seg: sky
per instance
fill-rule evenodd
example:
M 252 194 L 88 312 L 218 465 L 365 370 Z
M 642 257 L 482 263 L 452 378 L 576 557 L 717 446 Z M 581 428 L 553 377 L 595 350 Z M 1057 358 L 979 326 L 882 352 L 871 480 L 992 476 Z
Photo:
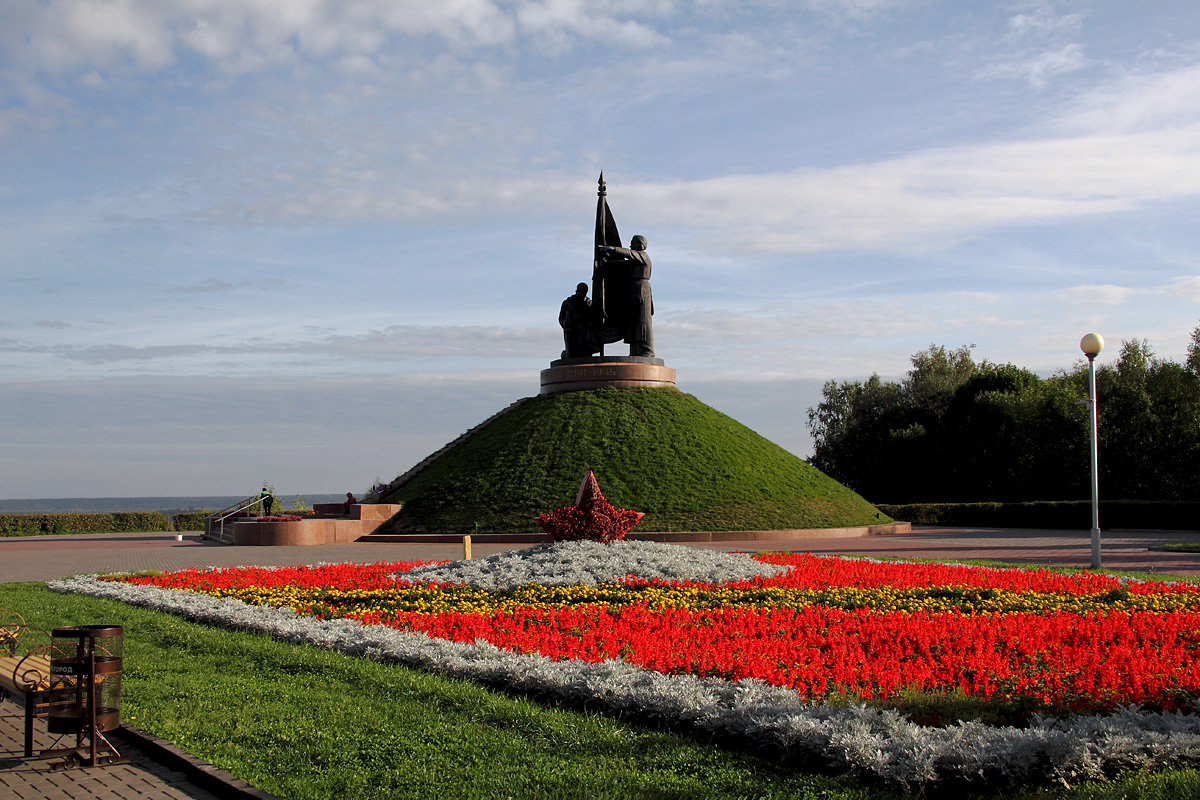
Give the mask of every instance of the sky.
M 1159 356 L 1181 361 L 1200 311 L 1200 5 L 1192 0 L 962 2 L 958 0 L 8 0 L 0 4 L 0 460 L 0 498 L 251 494 L 267 479 L 282 493 L 361 491 L 377 477 L 388 480 L 514 400 L 538 393 L 538 375 L 562 349 L 558 304 L 590 276 L 597 176 L 604 170 L 611 210 L 623 236 L 645 234 L 654 266 L 655 347 L 685 390 L 803 457 L 812 452 L 805 420 L 825 381 L 904 376 L 912 354 L 931 345 L 972 345 L 975 357 L 1050 374 L 1080 361 L 1079 337 L 1096 330 L 1109 342 L 1098 363 L 1115 358 L 1122 340 L 1147 339 Z

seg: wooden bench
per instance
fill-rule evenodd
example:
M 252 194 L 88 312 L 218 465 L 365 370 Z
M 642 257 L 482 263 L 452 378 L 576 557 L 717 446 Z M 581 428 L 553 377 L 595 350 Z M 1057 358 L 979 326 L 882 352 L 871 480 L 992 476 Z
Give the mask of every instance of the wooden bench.
M 49 634 L 26 624 L 17 612 L 0 609 L 0 696 L 20 697 L 24 707 L 24 754 L 27 759 L 33 756 L 33 726 L 35 718 L 44 716 L 48 713 L 51 681 L 49 650 Z M 45 644 L 29 648 L 28 639 L 45 637 Z

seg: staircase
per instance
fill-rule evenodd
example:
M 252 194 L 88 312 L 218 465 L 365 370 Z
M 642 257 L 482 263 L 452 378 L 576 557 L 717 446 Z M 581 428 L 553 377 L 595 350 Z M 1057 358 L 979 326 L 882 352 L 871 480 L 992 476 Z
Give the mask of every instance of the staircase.
M 257 516 L 256 512 L 252 513 L 251 509 L 260 506 L 261 496 L 255 496 L 237 502 L 221 510 L 209 515 L 205 520 L 205 538 L 228 544 L 233 544 L 232 527 L 237 518 Z
M 400 505 L 384 504 L 354 504 L 347 513 L 343 513 L 343 504 L 317 504 L 317 515 L 293 519 L 240 519 L 232 516 L 235 521 L 225 526 L 227 532 L 218 541 L 240 546 L 284 546 L 346 544 L 360 540 L 392 519 L 400 510 Z

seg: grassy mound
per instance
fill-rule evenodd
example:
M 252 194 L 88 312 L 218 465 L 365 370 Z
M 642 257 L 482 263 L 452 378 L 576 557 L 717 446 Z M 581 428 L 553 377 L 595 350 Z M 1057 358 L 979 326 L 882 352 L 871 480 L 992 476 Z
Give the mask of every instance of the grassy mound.
M 466 437 L 395 490 L 385 501 L 405 504 L 394 530 L 400 532 L 537 531 L 536 516 L 572 502 L 584 472 L 594 470 L 604 495 L 614 506 L 646 512 L 637 531 L 762 530 L 851 526 L 890 521 L 865 500 L 794 455 L 691 396 L 672 389 L 606 389 L 539 396 L 508 410 Z

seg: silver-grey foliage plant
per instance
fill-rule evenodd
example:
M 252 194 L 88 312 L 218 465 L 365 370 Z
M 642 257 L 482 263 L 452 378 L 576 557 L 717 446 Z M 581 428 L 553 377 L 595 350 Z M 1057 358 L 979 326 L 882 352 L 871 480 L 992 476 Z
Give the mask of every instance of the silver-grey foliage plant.
M 83 593 L 135 604 L 204 624 L 264 633 L 283 641 L 315 646 L 564 702 L 603 708 L 609 713 L 708 737 L 740 741 L 774 753 L 785 761 L 831 769 L 908 790 L 949 782 L 1000 787 L 1054 782 L 1069 783 L 1132 768 L 1155 769 L 1200 763 L 1200 729 L 1196 712 L 1150 712 L 1127 707 L 1109 715 L 1076 717 L 1063 720 L 1036 718 L 1027 729 L 965 721 L 946 728 L 921 727 L 894 711 L 861 706 L 806 705 L 794 692 L 748 678 L 736 682 L 644 670 L 616 659 L 595 663 L 512 653 L 485 642 L 459 643 L 346 619 L 321 620 L 270 606 L 256 606 L 202 594 L 100 580 L 90 575 L 48 583 L 53 591 Z
M 499 553 L 485 558 L 422 566 L 395 576 L 439 583 L 465 583 L 492 590 L 508 590 L 529 583 L 558 586 L 584 585 L 595 586 L 634 574 L 646 580 L 685 581 L 714 584 L 773 576 L 791 567 L 767 564 L 739 554 L 644 541 L 622 540 L 611 543 L 577 540 L 541 544 L 527 548 Z

